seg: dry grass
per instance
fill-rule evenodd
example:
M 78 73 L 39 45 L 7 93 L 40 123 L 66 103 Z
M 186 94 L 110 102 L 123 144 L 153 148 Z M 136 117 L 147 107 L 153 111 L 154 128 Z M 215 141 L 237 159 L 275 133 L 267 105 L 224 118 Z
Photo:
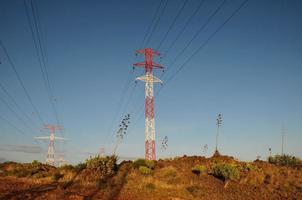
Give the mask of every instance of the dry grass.
M 118 166 L 118 171 L 114 174 L 109 176 L 105 179 L 101 172 L 104 170 L 95 170 L 86 168 L 86 165 L 79 170 L 72 166 L 59 168 L 49 168 L 49 171 L 61 173 L 62 177 L 58 180 L 57 184 L 70 183 L 68 187 L 49 192 L 49 199 L 58 193 L 60 198 L 67 199 L 78 198 L 86 196 L 92 199 L 147 200 L 152 199 L 160 200 L 163 199 L 179 200 L 188 199 L 192 200 L 203 199 L 215 200 L 218 199 L 234 199 L 238 200 L 257 199 L 302 199 L 302 168 L 298 166 L 297 167 L 279 166 L 262 161 L 252 162 L 241 162 L 230 157 L 226 156 L 216 156 L 212 158 L 208 158 L 193 156 L 191 157 L 185 156 L 172 159 L 160 160 L 147 165 L 145 161 L 140 161 L 133 165 L 132 162 L 126 162 Z M 7 181 L 18 188 L 26 188 L 36 185 L 41 185 L 53 182 L 52 176 L 47 176 L 42 178 L 30 177 L 18 178 L 9 176 L 0 179 Z M 213 175 L 215 166 L 229 166 L 239 174 L 238 179 L 229 181 L 228 187 L 224 188 L 225 183 Z M 4 166 L 2 164 L 0 168 L 6 172 L 15 170 L 16 166 L 20 168 L 20 164 L 11 163 Z M 196 176 L 191 169 L 197 166 L 203 166 L 199 168 L 204 172 L 202 176 Z M 143 174 L 138 170 L 141 163 L 152 172 L 147 174 Z M 10 189 L 8 186 L 5 191 Z M 25 165 L 27 168 L 31 165 Z

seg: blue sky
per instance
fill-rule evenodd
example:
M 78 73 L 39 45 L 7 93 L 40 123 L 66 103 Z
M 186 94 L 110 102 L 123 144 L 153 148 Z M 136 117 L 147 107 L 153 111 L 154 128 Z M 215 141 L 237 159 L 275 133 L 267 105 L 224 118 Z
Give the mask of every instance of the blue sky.
M 247 2 L 244 6 L 173 79 L 166 84 L 155 98 L 155 120 L 158 158 L 181 155 L 202 155 L 202 145 L 208 144 L 207 157 L 214 151 L 216 127 L 216 115 L 222 112 L 223 120 L 219 138 L 219 148 L 221 152 L 245 160 L 253 160 L 258 155 L 266 158 L 270 146 L 273 153 L 281 153 L 281 130 L 282 124 L 286 127 L 285 144 L 284 148 L 286 153 L 302 157 L 301 143 L 302 139 L 302 75 L 302 2 L 297 0 L 286 1 L 282 0 L 256 0 Z M 70 140 L 64 144 L 56 144 L 56 150 L 66 152 L 66 159 L 73 163 L 83 160 L 93 153 L 97 153 L 100 147 L 105 147 L 105 152 L 110 153 L 115 139 L 114 135 L 123 114 L 131 113 L 131 127 L 119 148 L 119 155 L 129 157 L 144 157 L 144 121 L 143 117 L 144 87 L 142 81 L 135 85 L 134 78 L 143 74 L 143 69 L 137 69 L 132 73 L 132 64 L 141 61 L 144 57 L 135 57 L 135 50 L 141 47 L 142 42 L 160 1 L 119 0 L 107 1 L 57 1 L 43 0 L 37 2 L 41 25 L 41 29 L 47 55 L 49 76 L 57 104 L 58 113 L 65 129 L 64 136 Z M 45 122 L 52 124 L 56 122 L 43 82 L 23 2 L 16 0 L 0 0 L 0 37 L 15 65 L 33 101 Z M 4 120 L 0 118 L 0 158 L 27 162 L 35 159 L 44 160 L 48 142 L 34 142 L 32 136 L 49 134 L 42 127 L 12 69 L 4 52 L 0 48 L 0 82 L 34 122 L 34 131 L 28 128 L 0 101 L 0 115 L 25 133 L 24 136 Z M 174 59 L 223 0 L 206 1 L 169 52 L 162 55 L 161 62 L 167 70 L 162 77 L 164 83 L 185 61 L 227 18 L 241 4 L 241 0 L 229 0 L 177 61 L 173 63 Z M 148 44 L 142 47 L 157 48 L 184 1 L 180 0 L 170 0 Z M 200 2 L 196 0 L 188 0 L 187 4 L 158 51 L 165 52 Z M 160 142 L 167 135 L 169 139 L 167 151 L 160 150 Z M 24 118 L 1 89 L 0 94 L 19 115 Z M 20 150 L 20 145 L 34 150 L 29 152 Z M 156 76 L 160 77 L 162 72 L 155 72 Z M 159 90 L 161 86 L 155 86 L 155 91 Z

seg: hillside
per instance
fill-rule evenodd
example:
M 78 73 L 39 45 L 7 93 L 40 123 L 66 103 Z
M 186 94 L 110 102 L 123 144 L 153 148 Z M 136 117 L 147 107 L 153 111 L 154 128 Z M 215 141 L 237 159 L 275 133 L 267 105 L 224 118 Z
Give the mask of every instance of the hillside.
M 116 157 L 112 156 L 104 158 L 91 158 L 84 163 L 76 166 L 69 165 L 58 168 L 53 167 L 36 162 L 24 164 L 9 162 L 0 165 L 0 199 L 104 199 L 131 200 L 168 199 L 173 200 L 196 199 L 245 199 L 302 199 L 302 167 L 301 163 L 289 163 L 290 166 L 282 166 L 262 161 L 246 162 L 241 162 L 227 156 L 216 156 L 209 158 L 194 156 L 190 157 L 186 156 L 149 162 L 141 159 L 133 162 L 129 161 L 125 161 L 118 165 L 116 163 Z

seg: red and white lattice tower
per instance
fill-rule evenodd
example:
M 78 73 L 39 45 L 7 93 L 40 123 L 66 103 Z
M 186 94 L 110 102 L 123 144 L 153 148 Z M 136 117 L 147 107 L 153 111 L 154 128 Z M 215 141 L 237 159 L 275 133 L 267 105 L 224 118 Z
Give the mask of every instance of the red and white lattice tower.
M 144 49 L 136 50 L 137 54 L 143 54 L 145 57 L 145 61 L 134 64 L 135 67 L 144 67 L 145 69 L 145 75 L 143 76 L 137 77 L 136 80 L 139 80 L 145 82 L 145 159 L 148 160 L 156 160 L 155 136 L 154 113 L 154 100 L 153 83 L 162 83 L 162 81 L 153 75 L 152 70 L 153 72 L 153 68 L 159 68 L 163 69 L 163 66 L 154 62 L 153 61 L 153 56 L 160 56 L 159 52 L 155 51 L 151 48 L 146 48 Z
M 46 163 L 50 165 L 55 165 L 55 157 L 54 144 L 55 140 L 65 140 L 65 138 L 60 137 L 56 137 L 55 135 L 55 131 L 57 130 L 61 130 L 63 129 L 62 126 L 54 125 L 46 124 L 48 125 L 44 125 L 44 128 L 49 130 L 50 132 L 50 136 L 34 137 L 34 139 L 45 140 L 49 140 L 48 150 L 47 154 Z

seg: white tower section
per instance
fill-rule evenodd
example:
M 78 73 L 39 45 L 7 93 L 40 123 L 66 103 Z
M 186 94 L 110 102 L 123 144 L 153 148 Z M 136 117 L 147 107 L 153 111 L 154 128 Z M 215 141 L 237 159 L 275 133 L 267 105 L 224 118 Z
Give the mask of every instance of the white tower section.
M 150 153 L 152 155 L 154 153 L 151 153 L 155 148 L 155 131 L 154 112 L 154 96 L 153 83 L 163 83 L 160 79 L 154 76 L 149 72 L 147 72 L 146 75 L 135 78 L 138 80 L 145 82 L 145 90 L 146 108 L 145 127 L 145 136 L 146 150 L 146 154 Z M 147 105 L 148 103 L 152 104 L 149 108 L 149 110 Z M 150 147 L 154 147 L 154 148 L 150 148 Z

